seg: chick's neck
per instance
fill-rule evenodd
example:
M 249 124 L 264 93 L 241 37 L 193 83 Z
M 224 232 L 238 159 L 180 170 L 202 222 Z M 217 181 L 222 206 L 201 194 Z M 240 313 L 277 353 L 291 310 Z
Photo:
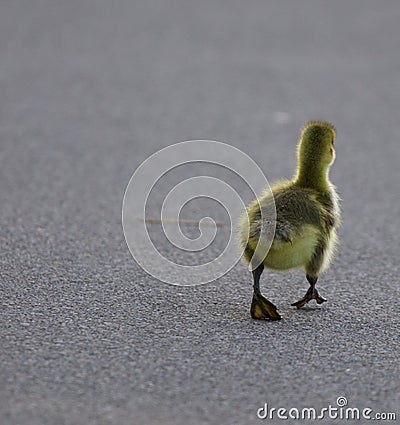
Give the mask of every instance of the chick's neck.
M 306 161 L 304 160 L 299 162 L 297 172 L 294 180 L 296 185 L 306 188 L 310 188 L 318 190 L 322 192 L 329 192 L 331 187 L 329 179 L 329 166 L 317 162 L 311 161 Z

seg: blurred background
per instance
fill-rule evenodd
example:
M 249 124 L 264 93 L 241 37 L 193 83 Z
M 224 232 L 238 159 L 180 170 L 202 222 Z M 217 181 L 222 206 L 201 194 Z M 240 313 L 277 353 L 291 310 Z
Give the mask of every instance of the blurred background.
M 274 1 L 92 0 L 3 0 L 0 4 L 0 206 L 1 256 L 0 260 L 1 342 L 0 422 L 6 424 L 217 424 L 257 424 L 256 411 L 266 402 L 275 407 L 325 407 L 345 395 L 352 407 L 370 407 L 375 411 L 394 411 L 400 404 L 398 348 L 399 310 L 399 208 L 400 4 L 396 1 Z M 337 158 L 330 175 L 342 198 L 343 224 L 340 231 L 341 247 L 331 270 L 321 280 L 320 293 L 328 298 L 327 306 L 296 311 L 288 306 L 308 288 L 301 272 L 263 274 L 263 291 L 279 308 L 286 320 L 279 323 L 255 322 L 248 318 L 251 294 L 250 274 L 242 264 L 213 284 L 192 288 L 170 287 L 146 275 L 130 256 L 121 229 L 121 207 L 125 188 L 136 167 L 158 149 L 188 139 L 214 139 L 236 146 L 255 159 L 270 181 L 294 174 L 295 150 L 300 127 L 310 119 L 328 120 L 337 127 Z

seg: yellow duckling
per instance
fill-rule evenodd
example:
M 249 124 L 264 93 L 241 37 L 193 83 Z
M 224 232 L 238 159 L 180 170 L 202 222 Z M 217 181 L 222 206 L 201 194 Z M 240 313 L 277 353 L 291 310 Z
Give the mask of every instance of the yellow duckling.
M 327 122 L 311 121 L 302 128 L 297 153 L 298 162 L 296 176 L 290 181 L 279 181 L 271 186 L 273 200 L 270 192 L 251 203 L 239 222 L 240 242 L 244 251 L 244 259 L 250 264 L 256 264 L 253 273 L 254 290 L 250 312 L 253 319 L 282 319 L 275 306 L 261 294 L 259 280 L 265 267 L 277 270 L 284 270 L 300 267 L 304 269 L 310 287 L 304 297 L 291 305 L 300 308 L 313 299 L 320 305 L 327 300 L 318 294 L 315 287 L 318 277 L 330 264 L 337 240 L 336 229 L 340 222 L 340 214 L 338 198 L 334 187 L 329 180 L 329 169 L 335 159 L 334 142 L 336 135 L 335 127 Z M 272 206 L 275 200 L 276 214 L 276 226 L 270 249 L 258 259 L 256 248 L 263 230 L 271 223 L 262 223 L 260 210 Z

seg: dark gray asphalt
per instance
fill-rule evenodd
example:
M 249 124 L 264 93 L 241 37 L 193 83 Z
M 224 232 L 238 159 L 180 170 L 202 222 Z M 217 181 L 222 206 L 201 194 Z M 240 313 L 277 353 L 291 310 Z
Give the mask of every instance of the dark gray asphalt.
M 3 0 L 0 5 L 0 226 L 1 237 L 0 418 L 1 425 L 100 424 L 186 425 L 263 423 L 256 418 L 257 409 L 267 403 L 272 407 L 326 407 L 345 395 L 351 407 L 369 407 L 375 412 L 400 412 L 399 300 L 400 208 L 399 170 L 400 152 L 400 5 L 398 1 L 213 1 L 107 1 Z M 331 175 L 343 199 L 343 225 L 340 231 L 341 247 L 335 262 L 318 286 L 329 303 L 297 312 L 289 306 L 308 287 L 300 271 L 287 274 L 270 273 L 263 276 L 263 289 L 286 319 L 278 323 L 254 322 L 249 318 L 250 276 L 242 264 L 213 284 L 191 288 L 175 287 L 160 283 L 143 272 L 130 257 L 121 229 L 121 206 L 124 190 L 134 169 L 153 152 L 175 142 L 197 138 L 220 140 L 242 149 L 255 159 L 270 179 L 291 175 L 295 164 L 294 149 L 300 124 L 314 118 L 332 121 L 338 129 L 337 158 Z

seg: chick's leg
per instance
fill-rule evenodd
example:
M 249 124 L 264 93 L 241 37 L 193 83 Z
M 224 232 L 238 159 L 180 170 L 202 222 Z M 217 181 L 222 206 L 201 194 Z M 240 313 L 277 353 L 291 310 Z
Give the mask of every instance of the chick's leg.
M 316 276 L 311 276 L 307 274 L 306 277 L 307 279 L 310 284 L 310 286 L 304 297 L 302 298 L 298 301 L 290 305 L 300 308 L 313 299 L 319 304 L 321 304 L 327 300 L 320 295 L 315 287 L 318 277 Z
M 262 262 L 253 272 L 253 279 L 254 283 L 253 287 L 254 289 L 251 307 L 250 311 L 252 319 L 261 319 L 280 320 L 281 317 L 277 310 L 276 306 L 263 296 L 261 294 L 259 281 L 264 268 Z
M 326 241 L 322 240 L 316 245 L 311 261 L 306 265 L 305 269 L 306 273 L 306 277 L 310 285 L 310 286 L 305 296 L 298 301 L 291 305 L 299 308 L 303 307 L 308 302 L 313 299 L 319 304 L 321 304 L 327 300 L 320 296 L 315 286 L 317 282 L 319 273 L 323 264 L 326 248 Z

